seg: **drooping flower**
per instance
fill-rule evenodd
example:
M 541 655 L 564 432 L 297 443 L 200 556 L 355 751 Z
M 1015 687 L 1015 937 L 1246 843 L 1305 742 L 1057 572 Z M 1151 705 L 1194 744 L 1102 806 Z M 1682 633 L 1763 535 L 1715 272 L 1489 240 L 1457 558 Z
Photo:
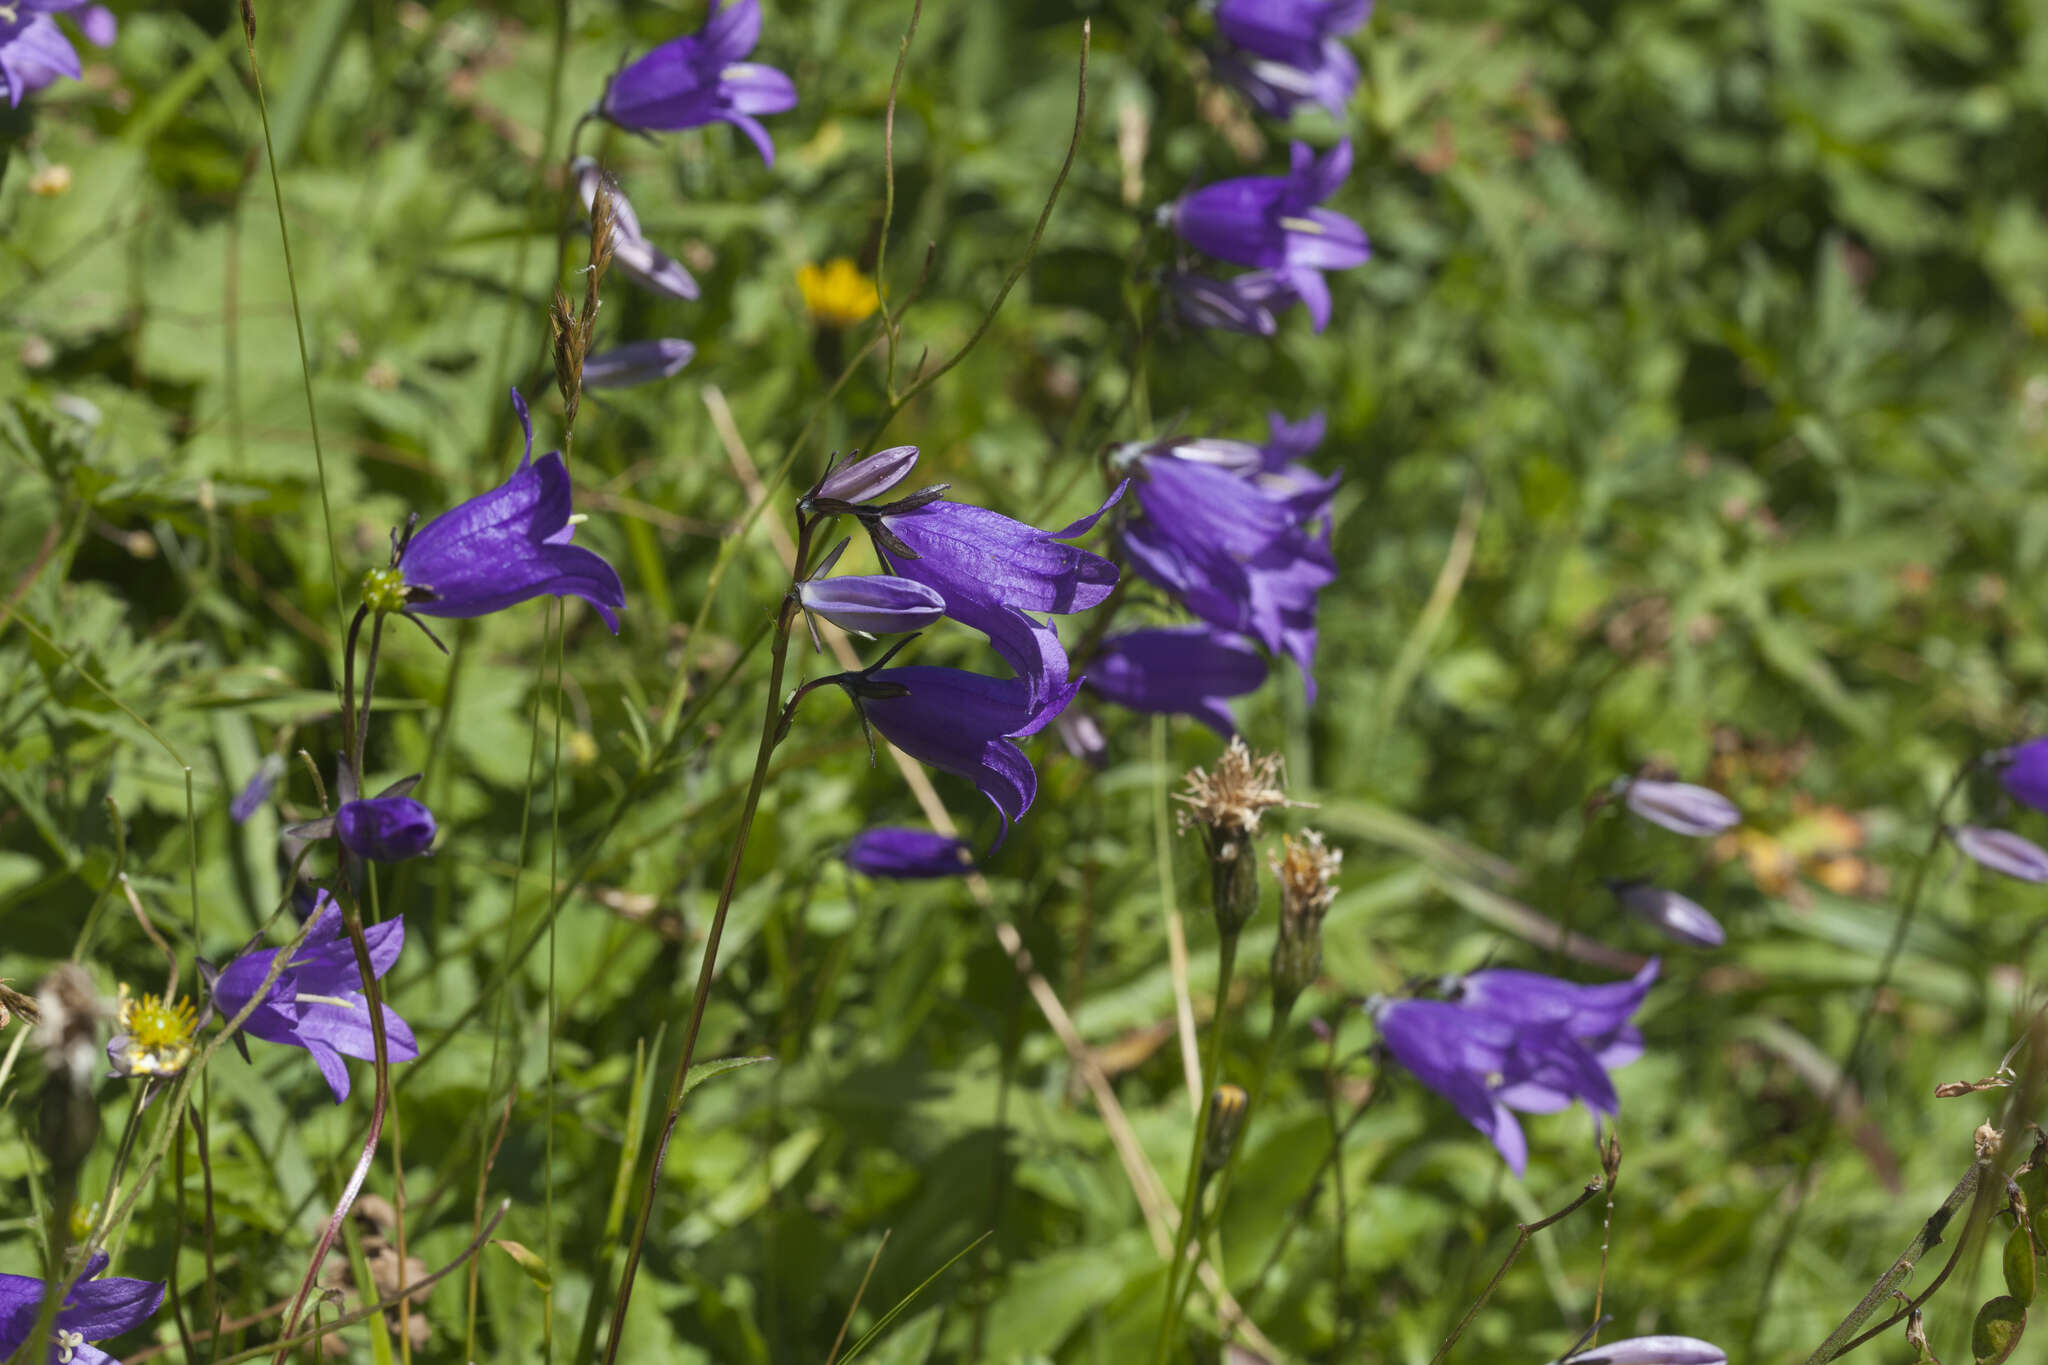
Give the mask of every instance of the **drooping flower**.
M 849 843 L 843 856 L 846 863 L 855 870 L 876 879 L 921 880 L 961 875 L 971 865 L 962 859 L 969 847 L 964 841 L 922 829 L 903 827 L 876 827 L 861 831 Z
M 102 6 L 84 4 L 82 0 L 19 0 L 0 8 L 0 90 L 4 90 L 11 106 L 18 107 L 23 97 L 64 78 L 79 79 L 82 69 L 76 52 L 58 24 L 49 15 L 54 12 L 70 12 L 85 37 L 97 47 L 110 46 L 119 30 L 114 16 Z
M 1721 947 L 1725 940 L 1725 931 L 1715 918 L 1695 901 L 1680 894 L 1644 881 L 1615 881 L 1608 884 L 1620 905 L 1631 914 L 1670 938 L 1695 947 L 1712 948 Z
M 820 266 L 809 262 L 799 268 L 797 278 L 806 309 L 813 320 L 824 326 L 842 329 L 856 325 L 876 312 L 881 301 L 876 281 L 862 273 L 852 260 L 839 256 Z
M 273 753 L 265 756 L 252 776 L 230 804 L 229 811 L 231 820 L 238 824 L 244 823 L 268 801 L 284 771 L 284 760 L 280 755 Z
M 1527 971 L 1491 968 L 1451 982 L 1447 1000 L 1377 1000 L 1368 1007 L 1391 1054 L 1409 1071 L 1448 1100 L 1491 1141 L 1517 1176 L 1525 1173 L 1527 1142 L 1512 1111 L 1554 1114 L 1581 1100 L 1598 1116 L 1617 1114 L 1619 1102 L 1608 1073 L 1635 1060 L 1644 1049 L 1640 1033 L 1629 1021 L 1659 971 L 1654 959 L 1630 980 L 1588 987 Z
M 241 1031 L 277 1044 L 304 1048 L 314 1057 L 338 1104 L 347 1098 L 351 1084 L 343 1056 L 367 1060 L 375 1057 L 373 1030 L 354 949 L 343 927 L 339 905 L 323 890 L 316 897 L 316 911 L 302 945 L 243 1026 Z M 230 1020 L 253 1000 L 282 948 L 245 953 L 222 970 L 212 984 L 215 1009 Z M 402 917 L 363 929 L 375 977 L 385 978 L 402 950 L 405 936 Z M 420 1053 L 407 1023 L 387 1004 L 382 1007 L 389 1061 L 414 1060 Z
M 651 244 L 645 237 L 636 214 L 618 186 L 592 158 L 579 156 L 570 167 L 586 210 L 594 211 L 599 187 L 608 183 L 614 212 L 613 262 L 636 282 L 656 293 L 684 300 L 695 300 L 700 290 L 693 276 L 680 264 Z
M 1132 445 L 1118 452 L 1117 461 L 1131 471 L 1141 515 L 1124 526 L 1124 543 L 1134 568 L 1211 626 L 1223 631 L 1252 636 L 1273 653 L 1285 652 L 1297 662 L 1310 700 L 1316 692 L 1313 664 L 1317 640 L 1316 609 L 1319 590 L 1335 579 L 1335 561 L 1325 535 L 1329 484 L 1300 485 L 1293 477 L 1266 476 L 1261 448 L 1236 442 L 1250 462 L 1250 473 L 1236 471 L 1215 459 L 1213 448 L 1226 442 Z
M 527 437 L 527 452 L 508 481 L 441 514 L 409 536 L 392 568 L 372 571 L 365 583 L 365 601 L 378 610 L 451 618 L 482 616 L 544 595 L 578 596 L 592 605 L 615 635 L 618 629 L 615 611 L 624 605 L 623 587 L 614 569 L 596 553 L 571 543 L 571 482 L 560 453 L 552 452 L 535 462 L 531 457 L 531 426 L 524 400 L 514 391 L 513 398 Z
M 1340 38 L 1363 24 L 1372 10 L 1371 0 L 1223 0 L 1216 10 L 1217 30 L 1231 47 L 1217 54 L 1218 71 L 1244 94 L 1262 114 L 1285 119 L 1304 103 L 1317 103 L 1341 116 L 1359 79 L 1357 62 Z
M 1697 1338 L 1673 1335 L 1655 1335 L 1621 1340 L 1571 1355 L 1564 1365 L 1726 1365 L 1728 1355 L 1720 1348 Z
M 1040 698 L 1024 679 L 999 679 L 943 667 L 909 666 L 842 675 L 831 679 L 845 689 L 870 725 L 899 749 L 929 766 L 969 779 L 996 808 L 1004 821 L 995 846 L 1006 838 L 1010 823 L 1025 814 L 1036 795 L 1036 772 L 1015 741 L 1035 734 L 1063 710 L 1080 684 L 1066 684 Z
M 2035 883 L 2048 882 L 2048 851 L 2019 835 L 2006 830 L 1976 826 L 1955 826 L 1948 829 L 1949 837 L 1964 854 L 1984 867 L 2019 880 Z
M 1995 757 L 2000 765 L 2000 780 L 2006 791 L 2015 799 L 2037 810 L 2048 812 L 2048 737 L 2042 737 L 2004 751 Z
M 335 812 L 335 835 L 346 848 L 368 861 L 384 863 L 403 861 L 429 851 L 437 832 L 436 820 L 426 805 L 406 795 L 384 795 L 345 802 Z
M 158 1311 L 166 1294 L 164 1283 L 123 1277 L 99 1278 L 111 1260 L 106 1252 L 96 1252 L 71 1284 L 53 1324 L 53 1336 L 47 1360 L 52 1365 L 118 1365 L 113 1358 L 89 1343 L 115 1338 L 139 1327 Z M 26 1344 L 38 1321 L 47 1288 L 45 1279 L 0 1273 L 0 1359 L 9 1359 Z
M 1321 271 L 1353 268 L 1371 256 L 1367 237 L 1356 221 L 1320 206 L 1348 176 L 1353 158 L 1348 139 L 1318 158 L 1306 143 L 1292 143 L 1289 174 L 1281 177 L 1246 177 L 1218 182 L 1190 192 L 1167 211 L 1174 231 L 1192 247 L 1224 261 L 1262 269 L 1301 268 Z
M 791 78 L 776 68 L 743 60 L 758 43 L 762 26 L 758 0 L 738 0 L 728 6 L 715 1 L 702 31 L 665 42 L 614 74 L 594 112 L 623 128 L 643 132 L 676 131 L 720 121 L 731 123 L 749 138 L 769 165 L 775 160 L 772 140 L 755 116 L 786 112 L 797 104 L 797 92 Z
M 629 343 L 588 356 L 583 363 L 582 382 L 585 389 L 613 389 L 631 387 L 671 377 L 689 364 L 695 353 L 694 344 L 682 339 L 656 339 Z
M 1139 712 L 1191 715 L 1226 736 L 1236 732 L 1236 722 L 1226 699 L 1255 691 L 1266 681 L 1266 661 L 1243 638 L 1203 625 L 1142 629 L 1109 636 L 1089 659 L 1086 685 L 1101 697 Z
M 1728 798 L 1709 788 L 1681 782 L 1622 778 L 1615 785 L 1623 794 L 1627 808 L 1641 818 L 1659 826 L 1690 837 L 1711 837 L 1738 825 L 1742 818 L 1739 810 Z

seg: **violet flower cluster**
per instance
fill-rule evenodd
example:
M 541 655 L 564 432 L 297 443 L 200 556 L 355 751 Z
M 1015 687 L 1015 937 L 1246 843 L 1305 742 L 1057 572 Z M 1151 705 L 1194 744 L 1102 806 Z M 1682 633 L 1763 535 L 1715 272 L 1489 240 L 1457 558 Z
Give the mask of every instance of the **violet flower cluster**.
M 1599 1118 L 1616 1116 L 1620 1106 L 1609 1073 L 1637 1059 L 1643 1051 L 1642 1035 L 1630 1021 L 1659 972 L 1654 958 L 1630 980 L 1587 986 L 1528 971 L 1489 968 L 1448 982 L 1444 999 L 1375 999 L 1366 1006 L 1390 1055 L 1412 1074 L 1451 1103 L 1463 1117 L 1489 1139 L 1518 1178 L 1526 1171 L 1528 1148 L 1516 1113 L 1554 1114 L 1582 1101 Z
M 615 71 L 589 115 L 642 135 L 685 130 L 720 122 L 731 124 L 752 142 L 766 164 L 773 164 L 775 147 L 759 116 L 788 112 L 798 103 L 794 82 L 777 68 L 745 60 L 758 44 L 763 23 L 758 0 L 714 1 L 702 30 L 666 41 Z M 612 207 L 614 263 L 635 283 L 657 295 L 688 301 L 699 297 L 699 286 L 688 270 L 649 240 L 620 186 L 592 158 L 572 159 L 570 175 L 587 211 L 596 212 L 599 188 L 607 188 Z M 667 338 L 626 343 L 587 357 L 581 382 L 589 389 L 621 388 L 668 379 L 687 365 L 696 351 L 687 340 Z
M 75 47 L 52 15 L 62 13 L 76 23 L 82 35 L 95 46 L 110 47 L 118 33 L 118 23 L 108 8 L 82 0 L 16 0 L 0 8 L 0 87 L 12 108 L 20 105 L 23 97 L 65 78 L 78 79 L 83 73 Z
M 1272 414 L 1270 439 L 1264 446 L 1228 440 L 1184 440 L 1123 447 L 1114 459 L 1130 476 L 1138 513 L 1123 526 L 1122 544 L 1133 568 L 1200 620 L 1197 626 L 1136 631 L 1107 638 L 1090 673 L 1090 687 L 1111 701 L 1142 711 L 1192 715 L 1227 735 L 1236 729 L 1227 699 L 1257 690 L 1267 673 L 1256 647 L 1294 659 L 1310 701 L 1314 700 L 1317 596 L 1336 576 L 1330 541 L 1330 509 L 1339 476 L 1319 476 L 1299 458 L 1319 445 L 1325 429 L 1320 413 L 1296 424 Z
M 842 542 L 795 591 L 800 607 L 857 633 L 914 632 L 944 616 L 984 635 L 1015 676 L 1000 677 L 936 666 L 885 667 L 894 650 L 866 670 L 827 678 L 848 693 L 866 724 L 904 752 L 937 769 L 967 778 L 994 805 L 1003 821 L 996 845 L 1035 800 L 1038 777 L 1017 742 L 1036 734 L 1063 711 L 1079 687 L 1056 627 L 1039 617 L 1076 614 L 1105 602 L 1118 578 L 1114 563 L 1067 543 L 1088 533 L 1124 492 L 1121 484 L 1096 511 L 1058 530 L 1045 531 L 985 508 L 943 498 L 946 485 L 935 485 L 885 503 L 876 502 L 908 477 L 919 456 L 915 446 L 886 449 L 829 472 L 799 503 L 805 519 L 849 515 L 861 522 L 885 574 L 827 577 L 845 548 Z

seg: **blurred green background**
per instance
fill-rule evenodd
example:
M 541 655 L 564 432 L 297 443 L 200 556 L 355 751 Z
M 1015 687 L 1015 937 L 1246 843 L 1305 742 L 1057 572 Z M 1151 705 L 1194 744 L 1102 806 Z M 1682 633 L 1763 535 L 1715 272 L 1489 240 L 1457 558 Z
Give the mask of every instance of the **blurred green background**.
M 1971 1161 L 1971 1132 L 2001 1096 L 1935 1101 L 1934 1084 L 1989 1074 L 2036 1003 L 2041 894 L 1940 855 L 1768 1302 L 1764 1274 L 1949 776 L 1973 754 L 2044 728 L 2048 465 L 2048 5 L 2039 0 L 1832 0 L 1384 3 L 1356 41 L 1365 77 L 1347 120 L 1303 116 L 1296 136 L 1355 139 L 1358 168 L 1333 205 L 1366 225 L 1376 259 L 1341 277 L 1325 335 L 1294 313 L 1271 341 L 1145 326 L 1166 247 L 1150 213 L 1197 182 L 1280 166 L 1287 136 L 1205 82 L 1189 6 L 931 0 L 908 56 L 895 132 L 896 204 L 882 287 L 907 298 L 897 380 L 965 343 L 1029 239 L 1071 128 L 1083 19 L 1092 23 L 1085 123 L 1071 177 L 1032 263 L 978 347 L 889 422 L 878 361 L 826 388 L 879 325 L 814 325 L 796 271 L 839 255 L 874 269 L 883 194 L 883 108 L 909 5 L 769 0 L 759 53 L 798 82 L 772 169 L 726 127 L 651 140 L 586 128 L 647 227 L 704 285 L 691 305 L 608 284 L 598 339 L 690 338 L 698 359 L 674 381 L 586 401 L 571 457 L 586 542 L 618 564 L 630 599 L 619 640 L 570 608 L 560 707 L 539 605 L 450 630 L 453 664 L 410 630 L 387 639 L 369 785 L 423 768 L 445 845 L 380 888 L 409 931 L 390 997 L 436 1054 L 397 1073 L 413 1252 L 437 1266 L 468 1245 L 481 1161 L 510 1099 L 490 1190 L 515 1202 L 502 1231 L 550 1260 L 556 1353 L 573 1355 L 627 1147 L 671 1059 L 750 763 L 766 660 L 744 654 L 787 580 L 763 527 L 731 542 L 747 493 L 710 418 L 716 390 L 764 477 L 804 434 L 793 478 L 878 435 L 923 448 L 920 475 L 1044 526 L 1093 508 L 1107 446 L 1173 431 L 1263 439 L 1267 412 L 1329 414 L 1319 466 L 1343 471 L 1314 707 L 1282 669 L 1239 713 L 1248 739 L 1286 754 L 1300 809 L 1271 827 L 1322 829 L 1346 855 L 1319 983 L 1282 1047 L 1220 1235 L 1232 1288 L 1285 1359 L 1424 1362 L 1501 1260 L 1517 1223 L 1562 1206 L 1600 1171 L 1584 1112 L 1533 1121 L 1524 1182 L 1438 1098 L 1370 1063 L 1359 998 L 1490 961 L 1605 979 L 1518 936 L 1523 905 L 1631 954 L 1659 945 L 1616 911 L 1599 879 L 1643 875 L 1696 896 L 1729 928 L 1722 951 L 1672 950 L 1641 1018 L 1650 1050 L 1620 1075 L 1618 1191 L 1536 1239 L 1453 1358 L 1551 1360 L 1588 1324 L 1601 1268 L 1615 1334 L 1682 1330 L 1756 1361 L 1802 1360 L 1902 1248 Z M 337 544 L 330 553 L 256 97 L 234 5 L 138 7 L 85 72 L 0 117 L 0 594 L 0 974 L 27 990 L 102 903 L 96 978 L 152 984 L 162 964 L 114 889 L 117 804 L 134 885 L 183 956 L 228 957 L 279 893 L 275 812 L 234 826 L 225 805 L 267 752 L 333 755 L 338 602 L 385 554 L 389 527 L 496 483 L 519 452 L 506 387 L 533 398 L 543 450 L 562 432 L 543 350 L 569 127 L 622 56 L 700 24 L 700 4 L 258 2 L 255 14 Z M 1125 1361 L 1147 1353 L 1164 1273 L 1096 1108 L 963 887 L 860 882 L 834 856 L 861 825 L 919 818 L 836 694 L 806 704 L 753 834 L 700 1056 L 774 1055 L 695 1092 L 671 1153 L 626 1353 L 655 1361 L 822 1361 L 859 1294 L 849 1341 L 937 1273 L 866 1353 L 874 1360 Z M 989 865 L 995 899 L 1104 1060 L 1151 1162 L 1177 1190 L 1189 1138 L 1162 916 L 1169 893 L 1188 918 L 1197 1010 L 1208 1011 L 1214 941 L 1193 841 L 1162 838 L 1162 797 L 1218 740 L 1099 707 L 1113 762 L 1099 774 L 1038 739 L 1039 803 Z M 232 1320 L 288 1297 L 358 1145 L 370 1087 L 338 1110 L 301 1054 L 264 1047 L 208 1071 L 221 1302 Z M 1587 796 L 1650 761 L 1728 791 L 1748 823 L 1707 845 L 1582 814 Z M 0 1270 L 29 1272 L 40 1198 L 32 1057 L 4 1094 Z M 486 1249 L 477 1358 L 538 1360 L 547 1300 L 511 1258 Z M 664 780 L 597 843 L 677 677 L 706 689 L 739 658 Z M 491 994 L 507 943 L 538 923 L 550 878 L 589 857 L 555 944 Z M 1232 1065 L 1249 1068 L 1264 1035 L 1271 903 L 1248 936 Z M 178 1219 L 168 1170 L 123 1240 L 120 1271 L 162 1276 Z M 424 1361 L 465 1359 L 466 1276 L 433 1291 Z M 1946 1359 L 1996 1274 L 1965 1269 L 1928 1315 Z M 918 659 L 988 666 L 970 632 L 936 630 Z M 965 783 L 937 783 L 984 845 L 995 822 Z M 188 1230 L 179 1275 L 198 1309 L 206 1262 Z M 1986 786 L 1966 808 L 2041 837 Z M 284 787 L 297 815 L 319 803 L 296 759 Z M 1324 1171 L 1337 1123 L 1344 1218 Z M 106 1087 L 107 1149 L 131 1097 Z

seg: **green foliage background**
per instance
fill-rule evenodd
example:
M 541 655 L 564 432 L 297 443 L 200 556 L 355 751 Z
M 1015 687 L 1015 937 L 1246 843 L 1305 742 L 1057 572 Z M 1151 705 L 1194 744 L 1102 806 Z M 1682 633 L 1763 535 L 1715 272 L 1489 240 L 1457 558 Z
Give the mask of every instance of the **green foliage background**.
M 1600 1275 L 1619 1332 L 1687 1331 L 1757 1362 L 1804 1359 L 1969 1165 L 1971 1132 L 2001 1097 L 1934 1101 L 1933 1085 L 1990 1073 L 2037 995 L 2042 898 L 1940 854 L 1854 1080 L 1861 1104 L 1824 1149 L 1766 1310 L 1765 1271 L 1948 778 L 1969 756 L 2044 727 L 2048 457 L 2048 7 L 2039 0 L 1464 0 L 1373 16 L 1349 125 L 1304 116 L 1302 136 L 1355 138 L 1359 166 L 1336 203 L 1374 237 L 1321 337 L 1294 314 L 1273 341 L 1150 329 L 1151 208 L 1200 181 L 1277 165 L 1286 136 L 1198 83 L 1190 36 L 1147 4 L 933 2 L 910 51 L 895 134 L 896 206 L 884 287 L 909 308 L 897 374 L 960 349 L 1026 245 L 1067 140 L 1084 18 L 1093 23 L 1086 122 L 1071 179 L 1029 269 L 977 348 L 886 427 L 966 497 L 1053 526 L 1095 506 L 1103 448 L 1173 429 L 1262 439 L 1266 411 L 1329 413 L 1321 465 L 1343 470 L 1315 706 L 1281 673 L 1239 712 L 1248 738 L 1286 753 L 1301 812 L 1347 855 L 1309 1014 L 1341 1024 L 1336 1057 L 1301 1023 L 1282 1046 L 1220 1238 L 1240 1297 L 1295 1221 L 1251 1312 L 1289 1359 L 1424 1362 L 1529 1219 L 1563 1205 L 1599 1172 L 1584 1113 L 1536 1120 L 1523 1183 L 1439 1099 L 1369 1063 L 1358 998 L 1491 960 L 1600 978 L 1515 934 L 1518 903 L 1630 953 L 1658 945 L 1616 912 L 1599 879 L 1643 874 L 1695 895 L 1729 927 L 1721 952 L 1672 951 L 1642 1017 L 1649 1053 L 1619 1076 L 1625 1161 L 1617 1194 L 1543 1235 L 1474 1323 L 1457 1359 L 1550 1360 L 1586 1326 Z M 566 131 L 622 54 L 697 26 L 698 5 L 318 1 L 255 8 L 337 541 L 332 566 L 254 89 L 231 4 L 125 12 L 118 46 L 5 118 L 0 204 L 0 977 L 34 983 L 99 907 L 95 976 L 149 989 L 163 967 L 115 888 L 118 806 L 131 879 L 182 956 L 225 960 L 277 903 L 276 814 L 231 825 L 225 803 L 268 751 L 333 754 L 339 617 L 395 524 L 493 484 L 518 456 L 506 386 L 534 395 L 543 448 L 559 443 L 542 342 Z M 648 227 L 705 285 L 689 306 L 609 284 L 599 337 L 688 336 L 699 357 L 676 381 L 587 403 L 573 444 L 582 540 L 619 564 L 630 599 L 620 639 L 569 609 L 560 715 L 539 605 L 453 630 L 454 665 L 409 630 L 387 639 L 370 783 L 423 769 L 446 843 L 381 885 L 409 940 L 389 988 L 433 1056 L 396 1073 L 414 1253 L 439 1266 L 469 1243 L 480 1161 L 510 1099 L 490 1191 L 514 1201 L 502 1232 L 548 1258 L 556 1352 L 568 1358 L 610 1233 L 626 1141 L 660 1097 L 747 776 L 765 661 L 743 654 L 787 581 L 721 444 L 704 398 L 715 386 L 764 473 L 816 418 L 793 477 L 874 436 L 887 404 L 876 362 L 825 388 L 877 323 L 832 336 L 807 320 L 796 269 L 839 254 L 873 265 L 883 198 L 883 106 L 908 6 L 772 0 L 760 55 L 799 83 L 772 170 L 724 127 L 652 141 L 586 129 Z M 823 1360 L 857 1293 L 856 1336 L 971 1244 L 879 1337 L 870 1359 L 1124 1361 L 1148 1350 L 1163 1274 L 1102 1123 L 974 904 L 957 885 L 861 884 L 834 857 L 856 828 L 918 816 L 836 695 L 807 703 L 753 833 L 702 1052 L 776 1057 L 695 1092 L 668 1163 L 626 1353 L 656 1361 Z M 1198 1005 L 1214 981 L 1198 854 L 1182 839 L 1158 860 L 1162 795 L 1216 738 L 1105 711 L 1113 761 L 1100 775 L 1038 741 L 1039 803 L 989 866 L 997 901 L 1097 1048 L 1153 1164 L 1176 1189 L 1189 1135 L 1161 913 L 1168 889 L 1189 917 Z M 301 1053 L 265 1047 L 208 1069 L 219 1288 L 230 1319 L 288 1297 L 359 1143 L 370 1084 L 337 1109 Z M 1749 858 L 1617 821 L 1581 843 L 1586 797 L 1649 760 L 1716 781 L 1745 807 Z M 31 1053 L 2 1096 L 0 1270 L 30 1271 L 41 1190 Z M 496 1249 L 481 1259 L 480 1359 L 539 1359 L 548 1297 Z M 680 672 L 702 693 L 738 658 L 666 775 L 598 842 Z M 120 1243 L 120 1271 L 163 1276 L 179 1218 L 169 1170 Z M 493 991 L 510 937 L 537 925 L 551 879 L 590 858 L 553 943 Z M 1249 1068 L 1263 1036 L 1271 904 L 1250 933 L 1233 1068 Z M 425 1360 L 463 1360 L 465 1276 L 434 1290 Z M 1375 1080 L 1388 1091 L 1342 1138 L 1343 1223 L 1329 1191 L 1300 1211 L 1340 1120 Z M 1928 1319 L 1946 1359 L 1993 1277 L 1967 1268 Z M 180 1280 L 203 1322 L 197 1159 L 186 1161 Z M 111 1082 L 87 1196 L 104 1184 L 130 1092 Z M 935 630 L 921 660 L 982 663 L 971 634 Z M 940 790 L 984 843 L 994 824 L 964 783 Z M 2044 834 L 1973 786 L 1978 816 Z M 300 815 L 318 800 L 296 760 L 285 790 Z M 48 164 L 71 169 L 67 194 L 30 191 Z

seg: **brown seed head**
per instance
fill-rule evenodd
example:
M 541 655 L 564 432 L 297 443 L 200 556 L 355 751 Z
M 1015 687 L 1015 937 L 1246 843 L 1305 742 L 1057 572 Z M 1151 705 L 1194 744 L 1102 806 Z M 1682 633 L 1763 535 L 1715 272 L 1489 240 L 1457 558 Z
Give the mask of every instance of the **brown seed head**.
M 1291 804 L 1286 797 L 1283 759 L 1277 754 L 1254 755 L 1240 737 L 1234 737 L 1212 771 L 1197 766 L 1184 779 L 1186 790 L 1175 795 L 1186 807 L 1179 816 L 1182 829 L 1198 823 L 1212 830 L 1249 834 L 1257 832 L 1261 814 L 1268 809 Z
M 1281 886 L 1282 933 L 1300 937 L 1316 935 L 1337 891 L 1336 878 L 1342 863 L 1342 851 L 1328 848 L 1319 831 L 1304 831 L 1301 837 L 1283 836 L 1281 850 L 1269 855 L 1269 864 Z

